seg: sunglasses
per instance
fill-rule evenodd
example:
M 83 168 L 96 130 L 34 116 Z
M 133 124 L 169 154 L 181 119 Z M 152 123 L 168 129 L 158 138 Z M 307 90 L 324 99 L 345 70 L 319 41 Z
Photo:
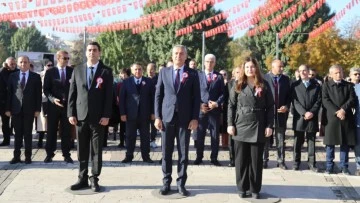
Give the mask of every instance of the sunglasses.
M 65 60 L 69 60 L 71 58 L 67 57 L 64 57 L 61 59 Z
M 52 64 L 48 64 L 45 66 L 51 67 L 54 65 Z

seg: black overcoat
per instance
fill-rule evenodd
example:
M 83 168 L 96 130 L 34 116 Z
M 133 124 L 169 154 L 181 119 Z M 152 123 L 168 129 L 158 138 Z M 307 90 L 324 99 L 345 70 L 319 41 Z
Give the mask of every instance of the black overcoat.
M 321 106 L 321 87 L 317 81 L 310 79 L 309 82 L 309 86 L 306 88 L 302 80 L 295 81 L 292 85 L 291 90 L 292 88 L 292 104 L 294 108 L 293 111 L 293 130 L 297 131 L 310 132 L 319 132 L 318 117 L 318 113 Z M 313 114 L 313 118 L 309 120 L 304 120 L 304 116 L 306 112 L 310 112 Z
M 347 82 L 343 80 L 338 84 L 331 80 L 323 84 L 322 89 L 322 100 L 324 108 L 326 108 L 326 117 L 327 121 L 324 124 L 325 128 L 325 132 L 324 145 L 339 145 L 346 144 L 352 146 L 356 144 L 355 139 L 355 118 L 352 111 L 352 108 L 355 108 L 356 101 L 356 97 L 354 89 L 352 83 Z M 336 112 L 341 108 L 346 111 L 345 120 L 341 121 L 340 119 L 336 117 Z

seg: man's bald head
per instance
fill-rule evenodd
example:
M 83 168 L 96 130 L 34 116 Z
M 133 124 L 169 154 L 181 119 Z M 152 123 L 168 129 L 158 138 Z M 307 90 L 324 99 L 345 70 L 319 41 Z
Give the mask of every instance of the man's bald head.
M 5 62 L 6 62 L 6 63 L 10 70 L 12 70 L 16 69 L 17 63 L 16 64 L 16 59 L 13 57 L 8 57 Z

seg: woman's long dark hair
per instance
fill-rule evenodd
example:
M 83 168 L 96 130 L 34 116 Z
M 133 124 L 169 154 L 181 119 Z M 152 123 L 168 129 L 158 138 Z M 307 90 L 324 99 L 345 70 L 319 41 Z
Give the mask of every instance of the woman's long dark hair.
M 263 88 L 264 84 L 263 82 L 263 78 L 260 71 L 259 65 L 256 59 L 251 57 L 246 57 L 241 67 L 240 68 L 240 74 L 235 87 L 235 90 L 238 94 L 247 83 L 247 77 L 245 74 L 245 64 L 248 62 L 252 62 L 255 66 L 255 75 L 254 79 L 255 87 L 259 87 Z

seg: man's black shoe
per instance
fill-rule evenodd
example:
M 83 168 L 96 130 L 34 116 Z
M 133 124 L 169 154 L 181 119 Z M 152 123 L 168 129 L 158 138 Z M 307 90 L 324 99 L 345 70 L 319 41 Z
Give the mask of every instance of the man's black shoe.
M 286 163 L 278 163 L 277 166 L 278 167 L 282 169 L 283 170 L 287 170 L 288 169 L 286 165 L 284 164 Z
M 12 161 L 11 159 L 10 164 L 22 163 L 20 162 L 22 162 L 20 158 L 12 158 Z
M 10 144 L 10 142 L 4 141 L 0 144 L 0 146 L 9 146 Z
M 211 160 L 211 163 L 216 166 L 221 166 L 220 162 L 216 159 L 212 159 L 214 160 Z
M 73 159 L 69 156 L 70 157 L 65 157 L 64 160 L 66 163 L 70 163 L 73 164 Z
M 345 175 L 351 175 L 349 169 L 346 167 L 345 167 L 341 169 L 342 173 Z
M 269 162 L 265 161 L 263 163 L 263 169 L 267 169 L 268 167 L 268 163 Z
M 160 187 L 159 193 L 162 195 L 167 195 L 170 191 L 171 190 L 169 185 L 164 185 L 161 189 Z
M 95 192 L 100 192 L 100 187 L 98 183 L 98 179 L 96 178 L 90 178 L 91 186 L 90 184 L 91 189 Z
M 122 159 L 122 163 L 131 163 L 132 161 L 133 160 L 129 157 L 126 157 L 123 161 Z
M 200 165 L 202 163 L 202 159 L 198 159 L 198 158 L 192 163 L 195 165 Z
M 53 159 L 52 161 L 53 156 L 49 155 L 48 154 L 44 160 L 44 163 L 49 163 L 53 161 Z
M 143 162 L 150 163 L 154 163 L 154 161 L 148 157 L 149 158 L 145 158 L 144 157 Z
M 318 171 L 318 169 L 316 165 L 314 164 L 315 165 L 309 164 L 309 169 L 312 171 L 317 173 Z
M 240 198 L 246 198 L 246 193 L 244 192 L 239 192 L 239 194 L 238 194 Z
M 256 199 L 260 199 L 260 194 L 258 193 L 252 193 L 252 198 Z
M 25 164 L 31 164 L 32 162 L 31 158 L 26 158 L 25 160 Z
M 329 169 L 328 167 L 325 171 L 326 174 L 333 174 L 334 172 L 334 170 L 331 166 Z
M 297 163 L 293 165 L 293 170 L 297 171 L 298 169 L 299 171 L 299 165 L 301 165 Z
M 231 161 L 228 165 L 228 167 L 234 167 L 236 165 L 232 162 Z
M 39 140 L 37 144 L 38 149 L 39 148 L 42 148 L 43 146 L 43 140 Z
M 182 196 L 189 196 L 190 193 L 186 190 L 184 186 L 178 186 L 178 193 Z
M 79 178 L 78 182 L 77 182 L 73 185 L 71 185 L 70 189 L 73 190 L 78 190 L 86 188 L 90 187 L 89 186 L 87 178 L 86 180 L 80 180 Z

